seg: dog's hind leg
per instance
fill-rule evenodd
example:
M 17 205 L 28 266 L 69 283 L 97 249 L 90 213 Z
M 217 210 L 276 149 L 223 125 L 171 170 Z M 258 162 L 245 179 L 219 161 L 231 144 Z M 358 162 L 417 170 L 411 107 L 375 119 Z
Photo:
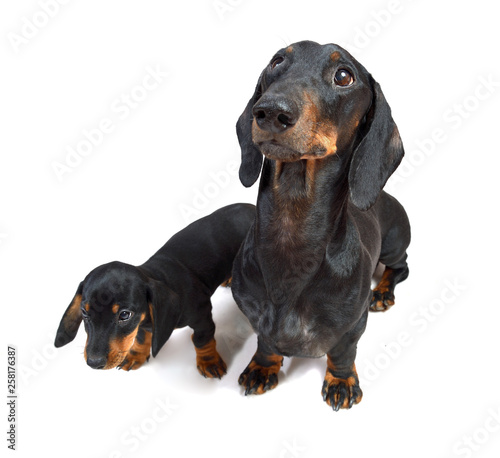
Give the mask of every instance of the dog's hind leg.
M 396 266 L 386 266 L 381 279 L 377 286 L 373 289 L 370 307 L 370 311 L 377 312 L 386 311 L 395 304 L 395 298 L 394 291 L 397 284 L 405 280 L 409 274 L 409 269 L 406 260 L 406 253 L 404 259 Z
M 410 243 L 411 233 L 408 217 L 404 209 L 398 201 L 386 193 L 382 193 L 380 200 L 379 215 L 382 231 L 382 240 L 379 261 L 386 266 L 380 281 L 373 291 L 370 306 L 370 311 L 378 312 L 387 310 L 394 305 L 395 301 L 394 291 L 397 284 L 405 280 L 409 276 L 409 271 L 407 261 L 407 249 Z

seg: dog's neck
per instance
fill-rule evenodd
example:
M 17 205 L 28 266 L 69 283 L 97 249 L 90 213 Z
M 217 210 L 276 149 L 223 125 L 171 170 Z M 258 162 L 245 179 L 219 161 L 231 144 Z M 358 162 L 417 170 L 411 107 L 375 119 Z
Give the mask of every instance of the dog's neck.
M 312 159 L 293 162 L 282 162 L 266 159 L 264 163 L 257 206 L 256 232 L 259 261 L 262 268 L 272 277 L 276 277 L 276 281 L 283 277 L 283 269 L 287 270 L 291 278 L 299 276 L 305 280 L 307 275 L 313 275 L 324 258 L 327 247 L 332 244 L 342 244 L 345 233 L 348 192 L 346 165 L 337 157 L 329 157 L 324 159 Z

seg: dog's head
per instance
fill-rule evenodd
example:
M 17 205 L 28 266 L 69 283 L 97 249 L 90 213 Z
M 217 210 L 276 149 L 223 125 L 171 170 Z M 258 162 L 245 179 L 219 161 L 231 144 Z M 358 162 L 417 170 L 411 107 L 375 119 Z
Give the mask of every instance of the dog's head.
M 151 349 L 154 357 L 168 339 L 179 320 L 180 312 L 178 295 L 164 284 L 148 277 L 137 267 L 118 262 L 113 262 L 98 267 L 89 273 L 80 284 L 72 301 L 63 315 L 56 335 L 55 346 L 60 348 L 74 339 L 83 319 L 87 337 L 84 354 L 87 364 L 94 369 L 110 369 L 122 365 L 138 334 L 140 328 L 153 333 Z
M 349 161 L 349 187 L 351 200 L 359 209 L 366 210 L 374 203 L 381 190 L 402 159 L 404 152 L 398 130 L 392 118 L 390 109 L 379 86 L 365 68 L 346 51 L 335 44 L 320 45 L 309 41 L 296 43 L 278 51 L 260 75 L 255 91 L 237 123 L 237 133 L 242 152 L 240 179 L 245 186 L 251 186 L 259 176 L 264 155 L 271 160 L 287 162 L 308 159 L 321 159 L 336 155 L 342 159 Z

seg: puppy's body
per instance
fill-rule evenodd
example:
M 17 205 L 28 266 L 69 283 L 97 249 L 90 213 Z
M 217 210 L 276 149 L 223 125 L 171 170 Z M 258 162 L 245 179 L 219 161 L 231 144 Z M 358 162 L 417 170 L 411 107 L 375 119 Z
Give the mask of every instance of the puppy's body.
M 208 377 L 220 377 L 225 373 L 226 367 L 216 350 L 214 337 L 215 325 L 212 319 L 210 298 L 218 286 L 230 278 L 233 260 L 255 216 L 255 206 L 247 204 L 235 204 L 223 208 L 191 224 L 175 235 L 154 255 L 145 263 L 137 267 L 119 262 L 113 262 L 97 267 L 81 283 L 73 300 L 63 316 L 56 337 L 55 345 L 59 347 L 73 340 L 83 318 L 88 336 L 84 354 L 87 362 L 92 368 L 105 369 L 116 367 L 128 370 L 140 367 L 149 357 L 150 352 L 155 356 L 170 336 L 174 329 L 189 326 L 193 329 L 193 341 L 197 354 L 197 366 L 201 374 Z
M 406 250 L 410 240 L 410 228 L 406 212 L 396 200 L 381 190 L 403 157 L 403 147 L 389 107 L 378 85 L 364 67 L 344 50 L 336 45 L 321 46 L 312 42 L 300 42 L 278 52 L 261 74 L 254 94 L 236 125 L 242 152 L 240 179 L 245 186 L 251 186 L 259 176 L 264 155 L 255 222 L 235 260 L 233 271 L 233 296 L 258 335 L 258 348 L 252 360 L 239 378 L 247 393 L 262 393 L 277 386 L 277 376 L 284 356 L 318 357 L 327 353 L 327 369 L 322 393 L 325 400 L 336 410 L 350 407 L 361 400 L 362 395 L 354 363 L 357 343 L 365 328 L 369 309 L 376 311 L 386 310 L 394 304 L 394 286 L 407 277 Z M 372 293 L 369 287 L 378 262 L 387 266 L 381 281 Z

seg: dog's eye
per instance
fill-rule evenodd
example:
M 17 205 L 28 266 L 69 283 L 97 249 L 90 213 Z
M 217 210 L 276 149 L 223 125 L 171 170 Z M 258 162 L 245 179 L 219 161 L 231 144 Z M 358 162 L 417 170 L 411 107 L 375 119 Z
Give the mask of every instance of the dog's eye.
M 273 59 L 270 65 L 271 69 L 273 69 L 279 65 L 284 61 L 284 58 L 280 56 L 278 56 Z
M 85 320 L 89 319 L 89 315 L 87 311 L 86 310 L 82 308 L 81 311 L 83 319 Z
M 352 74 L 348 71 L 344 69 L 340 69 L 335 73 L 334 80 L 335 84 L 339 86 L 345 87 L 351 85 L 354 81 Z
M 122 321 L 126 321 L 130 319 L 132 315 L 132 312 L 128 311 L 121 311 L 119 315 L 119 320 Z

